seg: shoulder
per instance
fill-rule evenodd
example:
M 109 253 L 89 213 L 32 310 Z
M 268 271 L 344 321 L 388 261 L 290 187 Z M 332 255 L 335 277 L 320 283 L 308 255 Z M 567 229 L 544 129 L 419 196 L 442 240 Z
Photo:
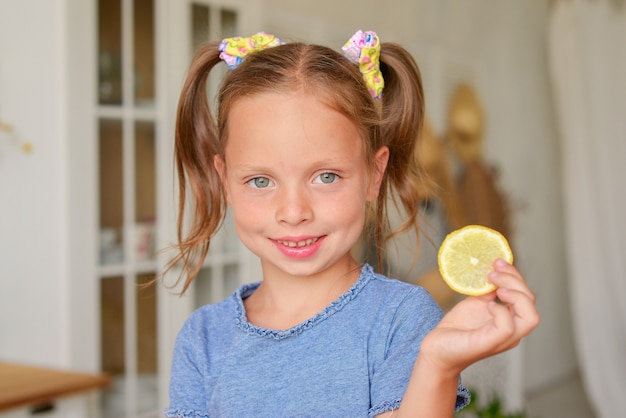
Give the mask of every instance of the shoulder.
M 249 284 L 241 287 L 229 297 L 218 303 L 205 305 L 195 310 L 187 319 L 177 335 L 174 349 L 173 372 L 177 371 L 179 375 L 186 375 L 191 370 L 195 370 L 199 367 L 207 369 L 211 369 L 220 365 L 237 335 L 240 318 L 246 315 L 243 311 L 242 292 L 251 291 L 256 288 L 254 284 Z
M 364 296 L 368 299 L 382 300 L 390 310 L 399 309 L 407 309 L 417 311 L 421 314 L 428 312 L 434 312 L 438 318 L 440 314 L 440 309 L 438 305 L 427 290 L 420 286 L 411 283 L 405 282 L 374 272 L 371 267 L 366 266 L 363 271 L 363 275 L 369 275 L 369 283 L 364 289 Z
M 422 287 L 385 276 L 374 272 L 370 266 L 365 265 L 362 270 L 360 279 L 355 288 L 358 293 L 347 309 L 347 320 L 353 326 L 366 328 L 374 335 L 384 340 L 391 334 L 400 333 L 410 339 L 421 338 L 435 326 L 443 316 L 443 312 L 427 290 Z
M 371 272 L 370 282 L 365 289 L 365 298 L 372 308 L 376 305 L 380 312 L 378 320 L 383 324 L 387 324 L 389 332 L 401 330 L 409 335 L 417 335 L 420 339 L 440 322 L 443 316 L 443 311 L 425 288 L 417 285 L 390 278 L 384 275 Z
M 229 297 L 217 303 L 204 305 L 192 312 L 185 322 L 179 334 L 179 339 L 191 338 L 196 339 L 202 339 L 226 337 L 233 332 L 241 318 L 246 316 L 243 310 L 243 297 L 253 291 L 258 287 L 258 283 L 243 285 L 239 288 Z

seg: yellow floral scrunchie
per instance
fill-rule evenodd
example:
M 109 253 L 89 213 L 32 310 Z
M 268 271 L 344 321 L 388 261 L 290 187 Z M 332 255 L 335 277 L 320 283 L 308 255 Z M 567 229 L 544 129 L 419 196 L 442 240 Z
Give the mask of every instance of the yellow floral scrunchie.
M 377 99 L 381 98 L 384 85 L 384 80 L 380 68 L 380 52 L 381 48 L 379 39 L 375 31 L 368 31 L 364 32 L 359 29 L 346 43 L 342 48 L 346 57 L 359 66 L 359 69 L 372 96 Z
M 232 69 L 236 68 L 243 60 L 243 58 L 252 52 L 269 48 L 284 44 L 284 42 L 273 35 L 264 32 L 260 32 L 250 37 L 236 37 L 226 38 L 218 45 L 218 50 L 221 51 L 220 58 Z
M 346 43 L 342 48 L 345 56 L 351 61 L 357 64 L 371 95 L 376 99 L 381 99 L 384 81 L 380 68 L 380 52 L 381 48 L 379 38 L 375 32 L 358 30 Z M 250 53 L 284 44 L 284 42 L 273 35 L 264 32 L 260 32 L 250 37 L 236 37 L 226 38 L 219 44 L 220 58 L 232 69 L 236 68 L 243 60 Z

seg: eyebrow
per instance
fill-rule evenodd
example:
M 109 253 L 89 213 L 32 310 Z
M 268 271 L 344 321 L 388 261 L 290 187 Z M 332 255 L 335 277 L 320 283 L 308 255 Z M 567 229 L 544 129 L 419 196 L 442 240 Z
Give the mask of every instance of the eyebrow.
M 331 157 L 322 160 L 318 160 L 311 163 L 310 165 L 314 167 L 321 167 L 328 166 L 339 165 L 351 162 L 354 159 L 349 157 L 343 158 L 335 157 Z M 277 164 L 265 165 L 259 165 L 259 164 L 243 162 L 235 165 L 231 165 L 231 167 L 247 171 L 267 171 L 272 169 Z

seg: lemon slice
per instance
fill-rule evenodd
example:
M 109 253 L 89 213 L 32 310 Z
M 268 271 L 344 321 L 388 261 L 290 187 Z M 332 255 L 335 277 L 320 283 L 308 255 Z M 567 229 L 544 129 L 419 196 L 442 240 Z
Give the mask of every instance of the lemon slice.
M 511 263 L 513 262 L 513 254 L 505 237 L 497 231 L 481 225 L 470 225 L 454 231 L 447 235 L 440 247 L 438 254 L 438 263 L 441 276 L 451 289 L 459 293 L 473 296 L 485 294 L 495 290 L 496 286 L 489 281 L 487 276 L 493 269 L 493 263 L 497 258 L 501 258 Z

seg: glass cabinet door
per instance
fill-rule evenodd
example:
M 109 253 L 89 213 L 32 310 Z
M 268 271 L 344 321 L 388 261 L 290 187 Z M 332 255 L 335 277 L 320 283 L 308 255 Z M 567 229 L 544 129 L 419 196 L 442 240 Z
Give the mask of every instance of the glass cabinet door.
M 259 278 L 254 267 L 250 267 L 249 253 L 237 240 L 230 214 L 223 228 L 216 237 L 202 270 L 184 298 L 178 298 L 159 281 L 167 256 L 158 253 L 174 240 L 176 197 L 173 184 L 172 137 L 176 100 L 173 91 L 180 89 L 183 75 L 179 68 L 188 66 L 195 51 L 203 43 L 237 35 L 241 29 L 241 12 L 246 11 L 248 26 L 251 21 L 251 10 L 258 10 L 259 0 L 92 0 L 97 6 L 97 62 L 96 139 L 98 186 L 97 221 L 98 260 L 96 272 L 99 305 L 96 309 L 101 369 L 112 377 L 113 385 L 100 396 L 99 416 L 106 418 L 162 417 L 162 408 L 167 404 L 167 384 L 173 342 L 183 320 L 195 307 L 222 299 L 243 282 Z M 214 96 L 221 76 L 228 70 L 225 65 L 215 70 L 209 79 L 208 94 Z M 163 279 L 169 284 L 169 275 Z
M 98 273 L 100 300 L 100 331 L 101 369 L 112 376 L 113 385 L 101 396 L 101 416 L 108 417 L 159 416 L 157 353 L 157 301 L 154 280 L 158 273 L 155 258 L 156 214 L 156 166 L 155 61 L 154 0 L 98 0 L 98 117 L 99 209 L 99 264 Z
M 194 301 L 193 306 L 198 307 L 208 303 L 213 303 L 221 300 L 236 289 L 241 280 L 240 258 L 238 241 L 230 214 L 227 214 L 224 225 L 212 241 L 207 259 L 190 289 Z M 231 9 L 205 2 L 197 2 L 190 3 L 191 28 L 192 32 L 190 50 L 190 56 L 201 46 L 206 43 L 218 41 L 224 38 L 238 35 L 238 14 L 235 9 Z M 214 68 L 209 78 L 208 93 L 209 97 L 215 97 L 219 82 L 227 69 L 225 65 Z

